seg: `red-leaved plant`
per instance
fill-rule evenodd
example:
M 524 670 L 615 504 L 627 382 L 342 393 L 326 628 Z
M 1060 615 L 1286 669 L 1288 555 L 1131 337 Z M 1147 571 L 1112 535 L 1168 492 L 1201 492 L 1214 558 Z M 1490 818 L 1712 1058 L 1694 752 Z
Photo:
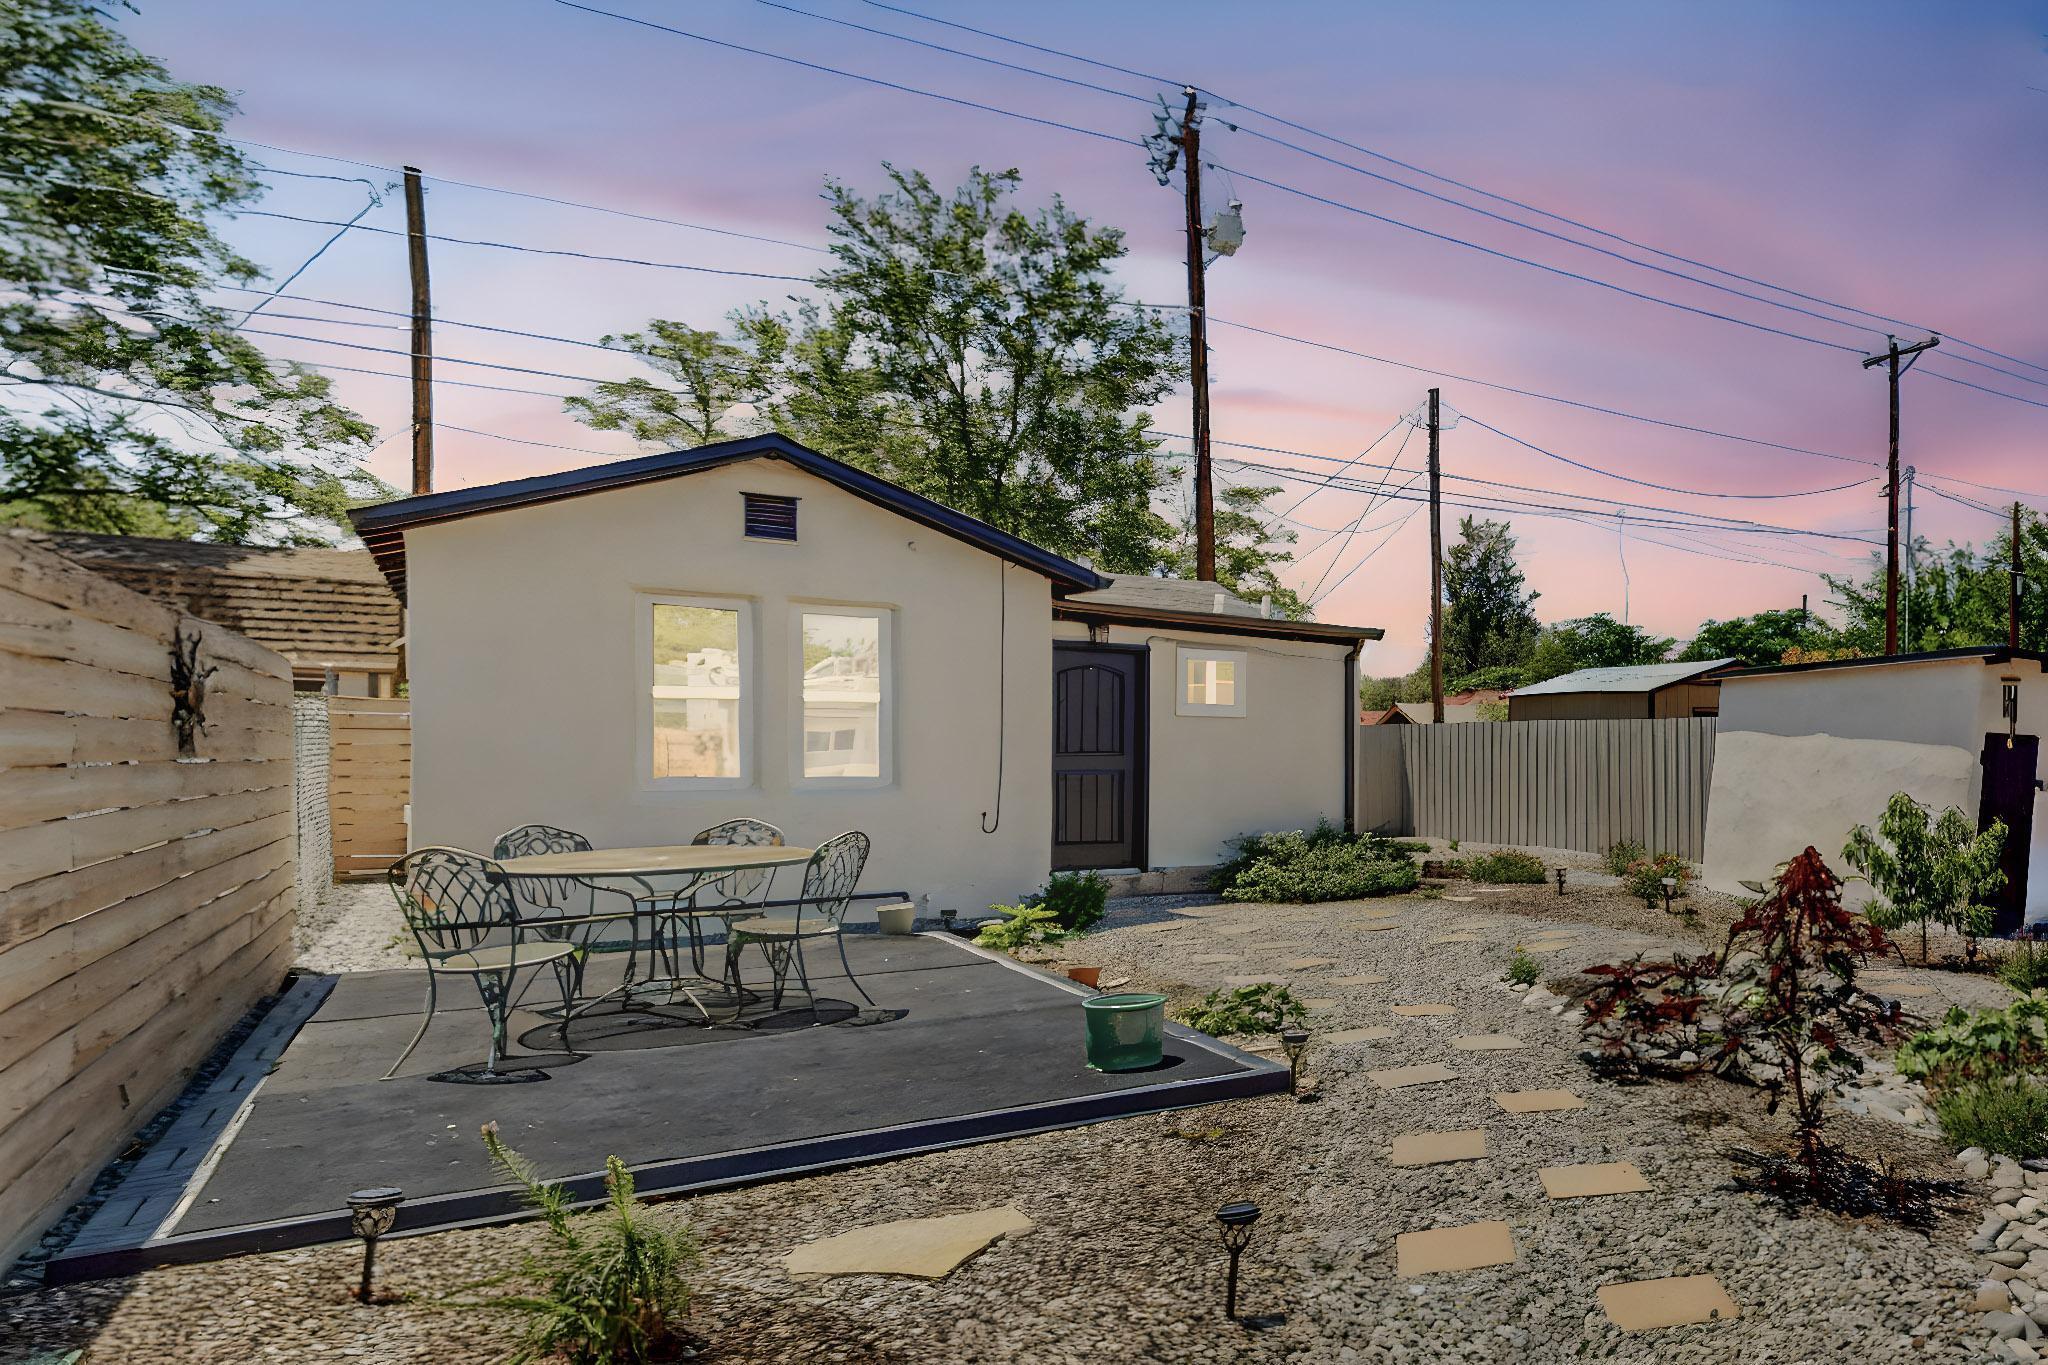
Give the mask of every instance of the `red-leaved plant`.
M 1585 970 L 1597 983 L 1586 995 L 1583 1031 L 1593 1045 L 1584 1056 L 1599 1070 L 1609 1075 L 1681 1071 L 1698 1064 L 1702 1040 L 1699 1023 L 1710 1002 L 1702 987 L 1718 973 L 1718 960 L 1712 954 L 1691 958 L 1676 954 L 1671 961 L 1646 961 L 1642 955 L 1621 963 L 1596 965 Z M 1677 1060 L 1688 1051 L 1695 1055 L 1690 1063 Z
M 1825 1096 L 1862 1069 L 1862 1059 L 1847 1044 L 1852 1037 L 1880 1039 L 1897 1029 L 1898 1007 L 1882 1005 L 1856 988 L 1856 974 L 1869 957 L 1891 948 L 1883 930 L 1841 905 L 1841 881 L 1810 846 L 1781 870 L 1772 889 L 1732 927 L 1722 962 L 1731 988 L 1722 1001 L 1724 1033 L 1719 1062 L 1743 1056 L 1772 1091 L 1771 1112 L 1790 1094 L 1798 1133 L 1798 1157 L 1813 1190 L 1822 1184 L 1827 1153 L 1822 1134 Z

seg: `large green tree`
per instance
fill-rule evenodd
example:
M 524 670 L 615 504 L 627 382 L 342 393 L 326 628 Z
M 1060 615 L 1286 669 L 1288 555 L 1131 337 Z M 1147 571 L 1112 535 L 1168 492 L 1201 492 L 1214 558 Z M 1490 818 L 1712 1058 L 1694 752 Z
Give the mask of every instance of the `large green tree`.
M 1770 609 L 1746 616 L 1704 621 L 1678 658 L 1684 661 L 1703 661 L 1730 657 L 1750 666 L 1767 666 L 1781 663 L 1790 650 L 1832 650 L 1840 647 L 1839 635 L 1829 623 L 1801 609 Z
M 1588 668 L 1641 665 L 1661 662 L 1674 644 L 1672 639 L 1654 636 L 1640 627 L 1616 622 L 1608 613 L 1598 613 L 1545 626 L 1527 662 L 1525 684 Z
M 1300 620 L 1310 615 L 1309 607 L 1296 591 L 1281 583 L 1277 570 L 1294 559 L 1290 547 L 1298 539 L 1295 531 L 1268 521 L 1260 514 L 1266 500 L 1282 492 L 1279 486 L 1235 486 L 1220 489 L 1213 516 L 1217 582 L 1253 602 L 1270 595 L 1274 614 Z M 1163 567 L 1174 577 L 1193 579 L 1196 575 L 1196 538 L 1191 498 Z
M 1458 542 L 1446 553 L 1444 565 L 1444 670 L 1447 680 L 1486 670 L 1526 665 L 1541 630 L 1532 605 L 1541 594 L 1525 591 L 1525 578 L 1515 559 L 1516 540 L 1508 523 L 1467 517 L 1460 520 Z
M 1938 551 L 1921 541 L 1916 548 L 1914 581 L 1902 592 L 1901 648 L 1909 652 L 2005 643 L 2007 639 L 2012 539 L 2009 524 L 1985 546 L 1948 544 Z M 1881 654 L 1884 642 L 1884 571 L 1882 557 L 1875 554 L 1862 575 L 1824 577 L 1842 617 L 1841 643 L 1864 654 Z M 2020 600 L 2020 645 L 2028 650 L 2048 650 L 2048 519 L 2030 509 L 2022 513 L 2020 535 L 2022 582 Z
M 224 90 L 175 80 L 159 61 L 136 50 L 87 0 L 0 0 L 0 232 L 0 521 L 73 529 L 196 536 L 231 542 L 316 542 L 353 497 L 383 490 L 352 458 L 375 435 L 371 427 L 332 400 L 325 376 L 273 362 L 235 329 L 235 315 L 208 301 L 211 285 L 255 281 L 261 272 L 217 236 L 210 219 L 256 200 L 262 190 L 244 159 L 220 135 L 235 106 Z
M 957 190 L 942 193 L 922 173 L 885 166 L 890 186 L 870 199 L 835 181 L 827 183 L 834 261 L 815 278 L 817 297 L 782 311 L 761 306 L 734 313 L 719 332 L 657 319 L 637 333 L 607 340 L 646 359 L 658 376 L 608 384 L 568 402 L 571 413 L 594 426 L 627 431 L 645 445 L 673 445 L 773 429 L 1047 547 L 1120 573 L 1190 572 L 1192 560 L 1172 505 L 1177 470 L 1146 434 L 1147 411 L 1185 375 L 1184 340 L 1166 321 L 1125 301 L 1111 271 L 1127 252 L 1121 231 L 1085 221 L 1058 199 L 1031 212 L 1014 205 L 1019 173 L 973 171 Z M 1275 577 L 1293 534 L 1268 526 L 1260 516 L 1258 497 L 1225 491 L 1217 506 L 1219 580 L 1249 596 L 1271 592 L 1282 611 L 1301 609 Z

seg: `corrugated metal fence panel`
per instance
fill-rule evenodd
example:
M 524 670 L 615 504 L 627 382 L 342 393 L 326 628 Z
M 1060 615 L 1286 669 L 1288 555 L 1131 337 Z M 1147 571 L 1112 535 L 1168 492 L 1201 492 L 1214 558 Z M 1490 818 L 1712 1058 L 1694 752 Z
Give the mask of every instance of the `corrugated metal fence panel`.
M 1360 728 L 1359 732 L 1357 826 L 1372 831 L 1600 852 L 1626 838 L 1697 861 L 1703 852 L 1717 721 L 1709 718 L 1554 720 Z

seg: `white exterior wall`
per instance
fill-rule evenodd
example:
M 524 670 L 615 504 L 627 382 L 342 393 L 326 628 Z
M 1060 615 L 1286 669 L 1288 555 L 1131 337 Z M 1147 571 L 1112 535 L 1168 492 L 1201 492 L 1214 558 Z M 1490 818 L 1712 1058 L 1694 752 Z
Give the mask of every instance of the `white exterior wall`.
M 1226 841 L 1237 834 L 1312 827 L 1320 817 L 1341 825 L 1345 813 L 1345 750 L 1354 742 L 1356 702 L 1346 707 L 1348 646 L 1174 630 L 1168 626 L 1110 626 L 1106 643 L 1149 647 L 1148 864 L 1156 868 L 1212 865 L 1224 859 Z M 1178 647 L 1240 651 L 1246 653 L 1245 716 L 1177 715 Z M 1080 622 L 1055 622 L 1054 635 L 1062 642 L 1087 640 L 1087 627 Z
M 1890 795 L 1903 790 L 1937 810 L 1955 805 L 1975 821 L 1983 779 L 1979 756 L 1985 735 L 2006 730 L 2000 712 L 2000 676 L 2011 672 L 2021 677 L 2020 734 L 2048 733 L 2048 679 L 2033 662 L 1988 666 L 1979 658 L 1965 658 L 1729 678 L 1725 680 L 1708 818 L 1704 879 L 1712 888 L 1739 893 L 1742 879 L 1769 880 L 1776 866 L 1811 844 L 1843 875 L 1850 875 L 1841 855 L 1849 830 L 1858 823 L 1875 826 Z M 2027 917 L 2048 919 L 2048 797 L 2037 796 Z M 1867 886 L 1851 880 L 1845 896 L 1853 904 L 1869 898 Z
M 449 844 L 486 851 L 502 830 L 536 820 L 579 831 L 601 846 L 684 843 L 699 829 L 743 814 L 770 820 L 801 845 L 857 828 L 875 840 L 862 889 L 901 889 L 971 914 L 1041 885 L 1050 863 L 1050 585 L 1044 577 L 871 504 L 781 462 L 764 459 L 525 508 L 498 511 L 407 531 L 415 844 Z M 744 599 L 751 607 L 749 785 L 724 790 L 643 790 L 638 718 L 648 692 L 635 627 L 643 593 Z M 883 607 L 894 612 L 889 678 L 893 771 L 886 786 L 831 789 L 792 783 L 802 738 L 793 615 L 805 605 Z M 798 544 L 743 538 L 741 492 L 801 497 Z M 996 804 L 999 715 L 1005 714 L 1001 820 L 994 835 L 980 827 Z M 999 581 L 1007 602 L 1007 646 L 999 637 Z

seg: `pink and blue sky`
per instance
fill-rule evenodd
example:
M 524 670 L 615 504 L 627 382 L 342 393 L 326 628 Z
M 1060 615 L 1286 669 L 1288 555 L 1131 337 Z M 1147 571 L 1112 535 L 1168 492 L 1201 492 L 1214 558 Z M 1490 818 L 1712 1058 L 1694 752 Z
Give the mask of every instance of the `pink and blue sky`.
M 1504 3 L 977 5 L 928 0 L 928 12 L 1199 86 L 1454 178 L 1682 255 L 2048 364 L 2048 7 L 2038 3 Z M 809 274 L 822 258 L 799 249 L 537 203 L 447 183 L 468 180 L 803 243 L 826 241 L 819 185 L 827 174 L 873 190 L 884 159 L 953 184 L 970 165 L 1022 170 L 1027 200 L 1059 193 L 1081 213 L 1128 230 L 1128 295 L 1172 303 L 1183 290 L 1179 199 L 1153 182 L 1138 149 L 881 89 L 535 0 L 355 0 L 346 6 L 146 0 L 122 27 L 181 75 L 239 93 L 239 137 L 429 174 L 430 229 L 441 234 L 772 273 Z M 1884 384 L 1853 356 L 1644 302 L 1214 173 L 1208 187 L 1243 199 L 1247 244 L 1209 274 L 1213 315 L 1466 376 L 1870 461 L 1885 455 Z M 441 318 L 589 339 L 661 316 L 713 326 L 733 307 L 802 287 L 444 244 L 433 248 L 434 303 Z M 1424 398 L 1424 375 L 1219 326 L 1212 334 L 1217 439 L 1350 457 Z M 906 46 L 744 0 L 615 0 L 606 7 L 731 41 L 1125 136 L 1150 131 L 1140 105 Z M 1774 293 L 1841 322 L 1771 308 L 1514 228 L 1213 125 L 1204 151 L 1225 166 L 1611 283 L 1858 348 L 1882 348 L 1884 326 Z M 1879 471 L 1641 424 L 1443 379 L 1447 407 L 1589 465 L 1676 487 L 1759 493 L 1825 488 Z M 1869 548 L 1854 541 L 1657 530 L 1626 532 L 1628 619 L 1682 639 L 1703 619 L 1824 599 L 1817 571 L 1851 569 Z M 1295 510 L 1305 549 L 1364 513 L 1363 533 L 1324 545 L 1288 576 L 1306 589 L 1328 574 L 1318 616 L 1386 627 L 1367 670 L 1398 672 L 1419 657 L 1427 598 L 1427 523 L 1409 504 L 1326 490 Z M 1905 457 L 1925 475 L 2048 489 L 2048 411 L 1917 375 L 1905 384 Z M 1447 472 L 1839 534 L 1881 534 L 1877 485 L 1816 497 L 1735 503 L 1638 488 L 1554 462 L 1466 422 L 1444 435 Z M 593 456 L 463 433 L 454 427 L 626 456 L 628 441 L 574 424 L 554 398 L 442 386 L 436 393 L 440 487 L 482 483 L 593 462 Z M 1623 540 L 1611 523 L 1511 515 L 1545 619 L 1624 609 Z M 351 232 L 291 292 L 390 309 L 408 306 L 403 238 Z M 1003 46 L 854 0 L 792 0 L 807 9 L 1150 96 L 1156 84 Z M 440 355 L 597 377 L 631 373 L 632 363 L 594 350 L 440 326 Z M 394 484 L 406 481 L 406 384 L 336 371 L 340 395 L 391 435 L 370 463 Z M 2047 372 L 1948 344 L 1924 365 L 2048 404 Z M 330 228 L 244 217 L 228 234 L 280 277 L 305 259 Z M 316 218 L 346 218 L 365 202 L 360 185 L 279 177 L 265 207 Z M 1922 493 L 1914 528 L 1935 540 L 1989 538 L 1992 518 Z M 403 358 L 260 336 L 278 355 L 399 373 Z M 1219 106 L 1211 112 L 1467 200 L 1490 202 Z M 270 330 L 404 349 L 405 332 L 279 319 Z M 576 383 L 442 365 L 439 376 L 570 393 Z M 276 168 L 396 179 L 298 155 L 254 152 Z M 1218 456 L 1317 470 L 1312 462 L 1218 446 Z M 1160 406 L 1161 429 L 1188 431 L 1185 393 Z M 346 318 L 329 306 L 278 302 L 269 311 Z M 365 223 L 403 227 L 395 193 Z M 1273 481 L 1224 463 L 1227 482 Z M 1399 464 L 1420 468 L 1419 436 Z M 2022 378 L 1959 363 L 1964 354 Z

